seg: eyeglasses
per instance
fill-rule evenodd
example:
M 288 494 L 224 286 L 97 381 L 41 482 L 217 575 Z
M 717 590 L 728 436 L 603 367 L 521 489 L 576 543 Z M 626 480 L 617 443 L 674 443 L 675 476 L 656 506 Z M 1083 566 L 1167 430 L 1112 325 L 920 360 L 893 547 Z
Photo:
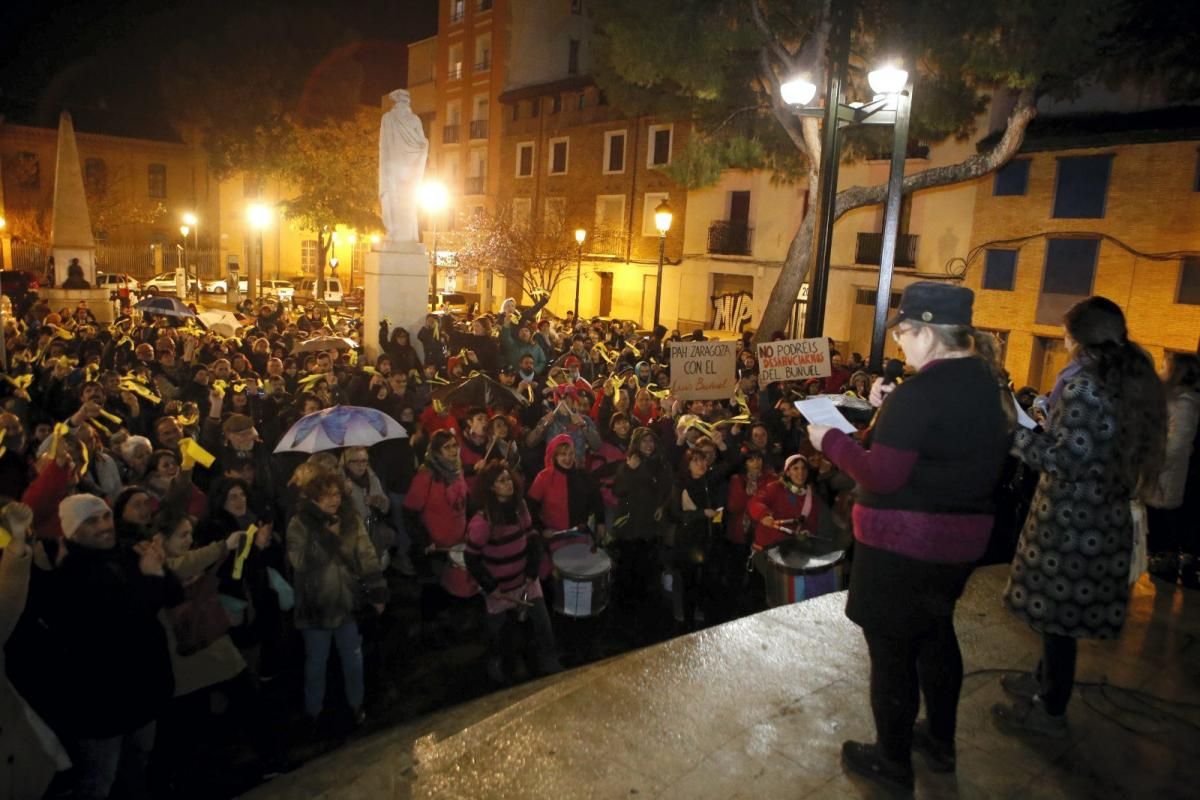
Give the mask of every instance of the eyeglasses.
M 910 333 L 912 329 L 905 327 L 904 329 L 898 326 L 892 329 L 891 336 L 895 343 L 900 344 L 901 336 Z

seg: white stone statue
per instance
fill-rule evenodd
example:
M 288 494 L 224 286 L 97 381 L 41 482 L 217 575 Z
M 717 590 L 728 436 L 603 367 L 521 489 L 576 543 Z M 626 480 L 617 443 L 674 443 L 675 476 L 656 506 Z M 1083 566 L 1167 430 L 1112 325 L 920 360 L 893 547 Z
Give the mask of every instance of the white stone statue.
M 419 241 L 419 229 L 417 219 L 417 187 L 424 175 L 429 145 L 420 120 L 411 109 L 409 91 L 396 90 L 387 95 L 395 104 L 381 119 L 379 153 L 379 194 L 383 222 L 390 242 Z

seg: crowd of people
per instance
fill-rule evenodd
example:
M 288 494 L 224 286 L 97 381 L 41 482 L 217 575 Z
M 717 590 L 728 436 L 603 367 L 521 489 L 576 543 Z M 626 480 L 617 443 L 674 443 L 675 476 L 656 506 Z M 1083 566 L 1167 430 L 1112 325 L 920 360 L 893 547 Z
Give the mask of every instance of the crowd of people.
M 830 582 L 809 581 L 805 596 L 850 586 L 848 614 L 864 628 L 870 650 L 878 744 L 847 743 L 847 763 L 908 787 L 914 747 L 953 769 L 954 715 L 962 671 L 953 629 L 953 606 L 975 564 L 1013 560 L 1007 604 L 1045 637 L 1046 653 L 1036 676 L 1012 688 L 1028 702 L 997 712 L 997 724 L 1055 735 L 1069 699 L 1076 638 L 1120 633 L 1134 537 L 1128 500 L 1142 496 L 1151 508 L 1152 570 L 1196 586 L 1196 472 L 1192 456 L 1200 399 L 1200 361 L 1177 355 L 1166 382 L 1170 435 L 1154 415 L 1165 393 L 1145 354 L 1128 340 L 1119 308 L 1101 299 L 1066 322 L 1075 360 L 1048 398 L 1022 389 L 1016 398 L 1041 426 L 1018 428 L 1006 378 L 986 340 L 970 328 L 970 300 L 919 283 L 900 308 L 935 313 L 892 320 L 909 375 L 896 383 L 868 373 L 860 355 L 831 352 L 831 376 L 797 383 L 762 383 L 749 334 L 738 340 L 735 387 L 727 399 L 681 399 L 670 392 L 669 342 L 680 333 L 616 321 L 551 318 L 540 301 L 469 319 L 431 313 L 417 332 L 383 322 L 376 332 L 312 306 L 297 316 L 275 302 L 262 303 L 235 338 L 207 331 L 190 315 L 123 314 L 101 326 L 85 307 L 55 311 L 38 301 L 6 318 L 7 367 L 0 378 L 0 642 L 4 642 L 0 745 L 10 796 L 133 797 L 171 793 L 189 764 L 188 735 L 218 708 L 253 750 L 264 776 L 289 768 L 289 757 L 263 708 L 262 687 L 282 675 L 300 675 L 304 716 L 316 737 L 330 705 L 344 705 L 353 725 L 366 718 L 363 636 L 375 636 L 395 585 L 418 586 L 420 617 L 413 643 L 433 649 L 470 619 L 484 643 L 486 675 L 496 687 L 578 661 L 609 605 L 634 622 L 633 641 L 645 644 L 782 603 L 778 591 L 780 551 L 827 558 Z M 311 453 L 275 450 L 300 418 L 338 405 L 376 409 L 400 423 L 407 436 Z M 853 437 L 806 423 L 793 401 L 818 394 L 848 396 L 861 431 Z M 565 597 L 563 574 L 575 562 L 611 573 L 611 581 Z M 337 649 L 341 700 L 333 700 L 326 681 L 331 651 Z M 930 719 L 914 728 L 919 687 Z M 367 364 L 363 343 L 380 354 Z

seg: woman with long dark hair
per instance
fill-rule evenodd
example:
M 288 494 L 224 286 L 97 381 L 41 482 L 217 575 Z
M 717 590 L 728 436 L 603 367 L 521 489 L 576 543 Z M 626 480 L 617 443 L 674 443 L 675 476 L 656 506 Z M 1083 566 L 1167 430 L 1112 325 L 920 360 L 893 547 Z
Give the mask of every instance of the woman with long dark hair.
M 483 590 L 486 606 L 485 628 L 489 652 L 487 666 L 489 678 L 500 685 L 507 682 L 505 663 L 505 631 L 512 615 L 520 619 L 527 615 L 532 622 L 537 650 L 539 670 L 544 674 L 562 671 L 556 655 L 553 633 L 538 577 L 542 551 L 541 538 L 533 527 L 532 517 L 522 497 L 520 473 L 503 463 L 490 462 L 479 474 L 473 498 L 473 506 L 478 509 L 468 526 L 465 560 L 467 568 Z
M 1064 318 L 1065 342 L 1072 359 L 1060 377 L 1045 433 L 1019 430 L 1013 447 L 1022 460 L 1041 474 L 1032 507 L 1020 537 L 1004 599 L 1011 611 L 1043 636 L 1043 656 L 1035 672 L 1003 677 L 1002 686 L 1017 702 L 993 706 L 992 713 L 998 728 L 1008 733 L 1031 733 L 1056 737 L 1067 736 L 1065 713 L 1074 683 L 1077 639 L 1117 639 L 1125 621 L 1134 533 L 1129 502 L 1152 488 L 1162 465 L 1165 437 L 1164 392 L 1149 355 L 1129 339 L 1124 316 L 1118 305 L 1103 297 L 1091 297 L 1075 305 Z

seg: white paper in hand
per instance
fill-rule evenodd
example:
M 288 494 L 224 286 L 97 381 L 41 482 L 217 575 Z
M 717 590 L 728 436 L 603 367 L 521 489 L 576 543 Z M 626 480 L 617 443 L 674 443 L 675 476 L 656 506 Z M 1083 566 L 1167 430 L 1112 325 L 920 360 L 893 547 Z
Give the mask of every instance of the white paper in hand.
M 812 424 L 828 426 L 849 434 L 857 433 L 857 428 L 844 417 L 830 399 L 823 397 L 817 397 L 804 400 L 795 401 L 794 404 L 798 411 Z
M 1023 427 L 1031 430 L 1037 428 L 1037 422 L 1030 417 L 1021 406 L 1015 395 L 1011 395 L 1014 406 L 1015 406 L 1018 423 Z

